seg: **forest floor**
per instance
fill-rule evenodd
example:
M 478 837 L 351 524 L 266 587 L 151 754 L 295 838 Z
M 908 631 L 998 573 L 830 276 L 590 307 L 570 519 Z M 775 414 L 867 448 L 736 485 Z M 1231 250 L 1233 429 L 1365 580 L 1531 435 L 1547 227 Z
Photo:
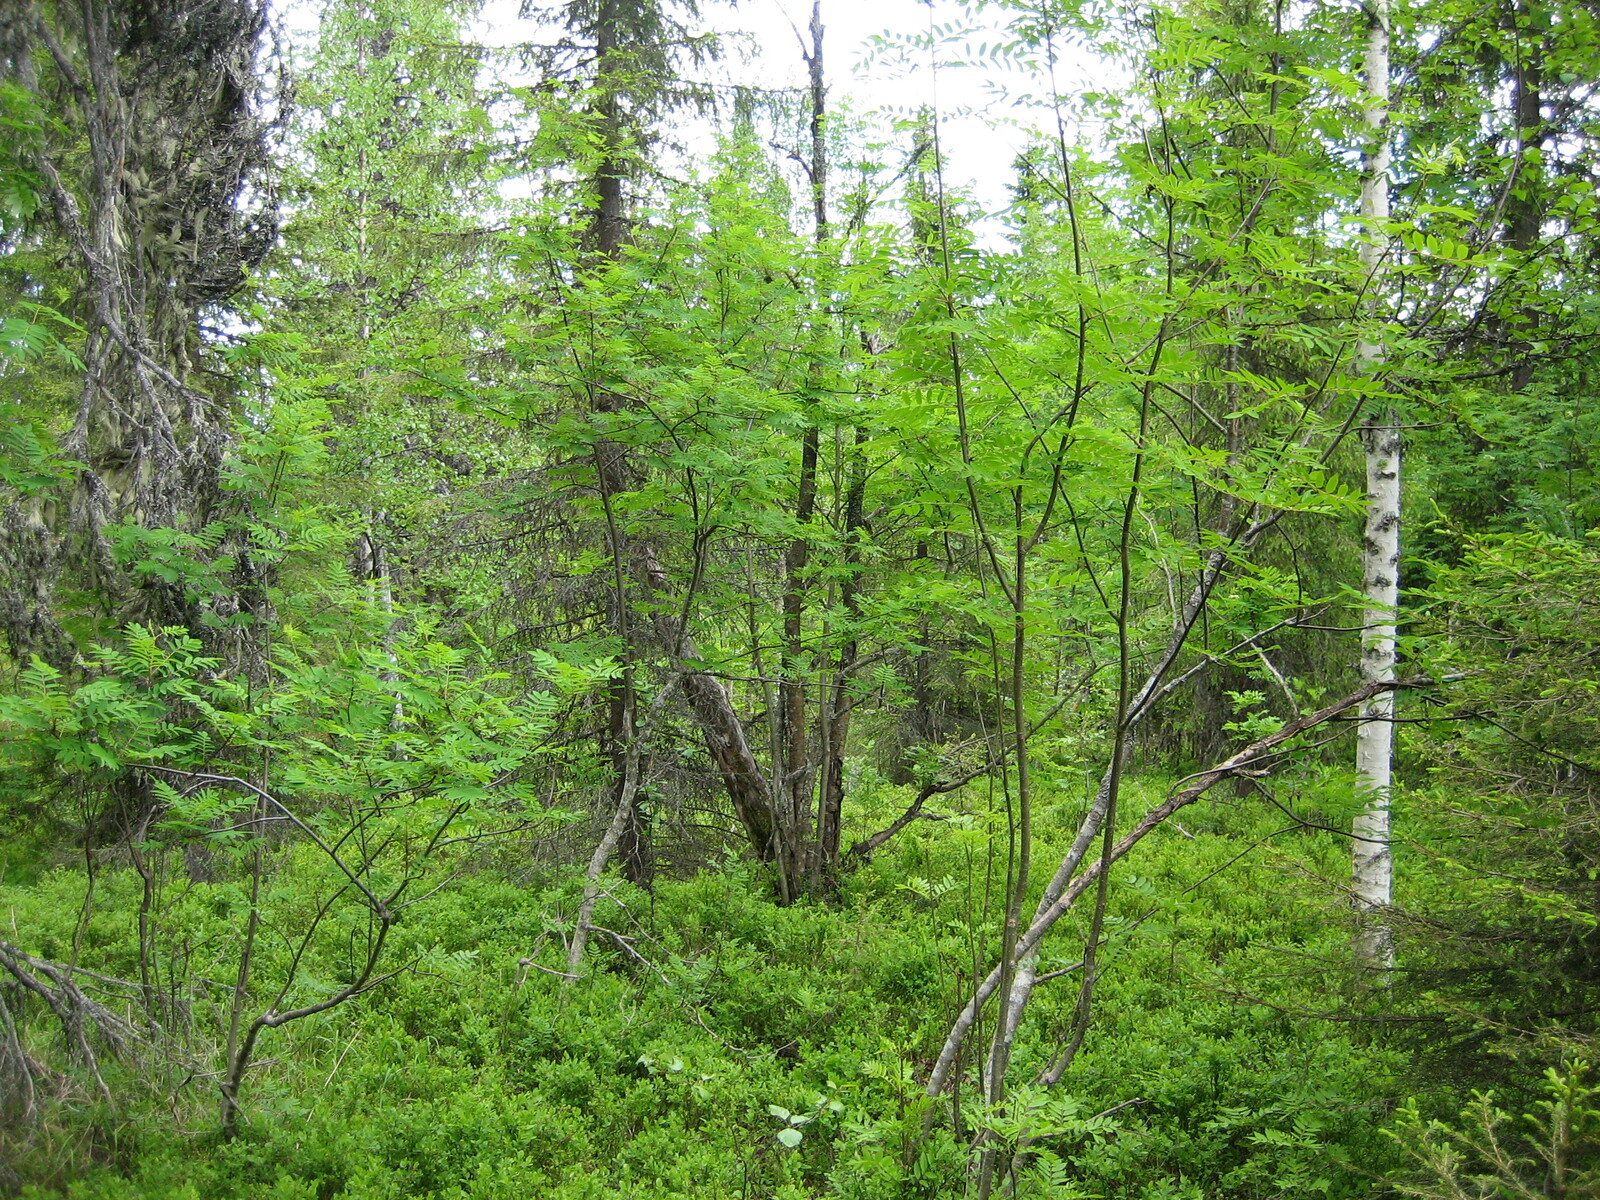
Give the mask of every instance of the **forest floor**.
M 189 1065 L 111 1064 L 116 1108 L 62 1106 L 12 1159 L 29 1196 L 96 1200 L 503 1198 L 658 1197 L 953 1197 L 967 1194 L 966 1145 L 986 1114 L 969 1087 L 931 1115 L 921 1087 L 951 1019 L 993 954 L 1007 856 L 1003 820 L 971 813 L 917 824 L 846 880 L 835 900 L 777 906 L 754 866 L 736 859 L 687 879 L 660 879 L 651 892 L 617 883 L 602 897 L 588 975 L 574 983 L 561 978 L 577 886 L 572 872 L 543 879 L 503 845 L 405 919 L 390 950 L 398 975 L 364 997 L 324 1016 L 269 1032 L 245 1084 L 246 1126 L 232 1142 L 219 1139 L 215 1083 L 204 1055 L 189 1051 Z M 1028 1085 L 1069 1037 L 1087 917 L 1059 926 L 1038 965 L 1065 974 L 1041 987 L 1019 1044 L 1007 1114 L 989 1123 L 1037 1138 L 1010 1185 L 1018 1196 L 1165 1198 L 1374 1196 L 1402 1153 L 1383 1128 L 1417 1083 L 1406 1055 L 1359 1019 L 1348 990 L 1347 843 L 1329 833 L 1293 829 L 1260 799 L 1215 798 L 1146 842 L 1116 873 L 1091 1034 L 1064 1081 L 1048 1093 Z M 81 866 L 28 871 L 12 862 L 0 898 L 7 928 L 44 956 L 69 957 L 84 904 Z M 138 880 L 131 870 L 103 869 L 78 952 L 133 971 Z M 164 918 L 166 940 L 198 964 L 236 930 L 237 884 L 195 884 Z M 1062 801 L 1039 818 L 1040 863 L 1065 849 L 1082 806 Z M 312 864 L 291 860 L 274 885 L 290 897 Z M 313 969 L 338 977 L 338 931 L 333 931 Z M 1133 799 L 1148 807 L 1161 790 L 1145 779 Z M 198 1003 L 191 1045 L 206 1039 Z

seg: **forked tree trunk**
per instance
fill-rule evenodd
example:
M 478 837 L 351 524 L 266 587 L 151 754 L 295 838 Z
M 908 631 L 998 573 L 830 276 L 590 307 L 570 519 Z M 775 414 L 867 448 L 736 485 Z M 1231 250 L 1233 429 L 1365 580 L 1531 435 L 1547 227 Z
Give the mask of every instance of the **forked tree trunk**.
M 774 800 L 784 842 L 788 847 L 786 893 L 797 892 L 814 867 L 821 867 L 822 848 L 811 841 L 812 799 L 817 774 L 809 732 L 806 678 L 809 666 L 804 640 L 804 619 L 811 589 L 808 571 L 811 545 L 806 531 L 816 514 L 819 449 L 818 411 L 814 408 L 803 435 L 794 514 L 797 530 L 784 555 L 785 589 L 782 602 L 784 644 L 778 720 L 781 759 L 774 760 Z M 815 227 L 814 241 L 821 259 L 829 236 L 827 205 L 827 162 L 825 128 L 825 84 L 820 0 L 814 0 L 810 25 L 811 49 L 804 56 L 809 70 L 811 154 L 809 169 Z M 818 321 L 827 320 L 828 288 L 817 289 Z M 832 729 L 818 729 L 819 737 L 826 740 Z
M 1393 747 L 1393 691 L 1387 690 L 1376 693 L 1361 709 L 1356 735 L 1356 785 L 1365 806 L 1353 822 L 1352 892 L 1360 923 L 1355 938 L 1356 959 L 1366 967 L 1387 968 L 1393 963 L 1390 929 L 1384 915 L 1392 899 L 1392 859 L 1390 849 L 1390 807 Z M 1366 518 L 1362 546 L 1362 585 L 1364 598 L 1361 670 L 1365 684 L 1384 684 L 1395 679 L 1395 616 L 1399 595 L 1401 468 L 1401 431 L 1393 411 L 1369 417 L 1362 429 L 1367 485 Z M 1388 127 L 1389 75 L 1389 13 L 1387 0 L 1372 0 L 1366 46 L 1364 122 L 1368 140 L 1364 155 L 1360 208 L 1365 231 L 1360 250 L 1368 309 L 1376 310 L 1387 234 L 1391 137 Z M 1357 346 L 1357 370 L 1369 374 L 1383 361 L 1384 346 L 1364 337 Z
M 585 885 L 568 951 L 566 984 L 580 978 L 586 948 L 593 928 L 592 917 L 601 890 L 601 878 L 633 818 L 639 783 L 639 756 L 637 739 L 631 737 L 621 756 L 622 775 L 619 781 L 611 821 L 592 855 L 586 874 Z M 628 691 L 627 728 L 634 727 L 631 686 Z
M 646 818 L 638 807 L 644 781 L 639 776 L 642 733 L 635 722 L 638 705 L 632 665 L 642 658 L 645 623 L 630 621 L 629 567 L 637 572 L 638 589 L 655 609 L 650 623 L 689 701 L 693 716 L 750 844 L 761 860 L 777 862 L 788 899 L 793 874 L 780 820 L 781 799 L 769 785 L 749 745 L 727 689 L 714 675 L 687 665 L 700 657 L 687 623 L 692 605 L 680 601 L 650 539 L 631 536 L 617 521 L 612 501 L 643 483 L 643 469 L 625 445 L 602 436 L 595 447 L 596 488 L 605 510 L 613 572 L 612 622 L 629 668 L 611 689 L 606 746 L 614 768 L 610 825 L 591 861 L 588 877 L 592 889 L 620 847 L 629 877 L 641 882 L 648 879 Z M 600 150 L 591 178 L 594 194 L 590 211 L 588 244 L 593 265 L 599 269 L 620 260 L 628 240 L 625 183 L 640 166 L 629 121 L 622 103 L 625 88 L 648 85 L 637 78 L 637 55 L 629 44 L 630 6 L 622 0 L 604 0 L 594 20 L 596 88 L 591 111 Z M 607 388 L 594 387 L 589 401 L 600 418 L 629 409 L 631 399 Z

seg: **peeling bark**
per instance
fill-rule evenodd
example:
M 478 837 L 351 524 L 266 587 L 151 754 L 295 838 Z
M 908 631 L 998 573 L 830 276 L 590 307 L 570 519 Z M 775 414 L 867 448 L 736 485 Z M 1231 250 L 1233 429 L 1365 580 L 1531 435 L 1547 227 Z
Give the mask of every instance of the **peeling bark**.
M 1369 417 L 1362 429 L 1367 492 L 1361 568 L 1364 599 L 1361 674 L 1368 686 L 1391 683 L 1395 676 L 1395 619 L 1399 598 L 1401 465 L 1401 432 L 1393 411 Z M 1354 940 L 1357 960 L 1371 969 L 1393 966 L 1392 936 L 1383 915 L 1391 901 L 1390 805 L 1393 749 L 1393 692 L 1380 690 L 1363 706 L 1356 739 L 1356 786 L 1365 807 L 1353 822 L 1352 880 L 1354 900 L 1361 923 Z M 1389 13 L 1387 0 L 1374 0 L 1370 8 L 1364 63 L 1364 123 L 1369 142 L 1364 154 L 1360 207 L 1365 232 L 1360 248 L 1369 307 L 1376 309 L 1375 294 L 1382 279 L 1387 233 L 1383 226 L 1390 216 L 1389 172 L 1393 138 L 1388 128 L 1389 78 Z M 1384 347 L 1364 338 L 1356 349 L 1356 370 L 1369 375 L 1383 362 Z
M 194 381 L 202 350 L 198 313 L 236 293 L 276 236 L 270 188 L 254 213 L 243 211 L 238 199 L 261 174 L 267 157 L 255 55 L 266 19 L 260 0 L 88 0 L 80 5 L 12 5 L 0 17 L 0 76 L 37 96 L 41 107 L 62 114 L 61 125 L 32 154 L 46 204 L 44 212 L 79 273 L 78 307 L 85 315 L 84 374 L 75 416 L 61 443 L 64 456 L 80 464 L 73 482 L 52 498 L 14 501 L 0 523 L 0 618 L 14 654 L 38 653 L 59 667 L 70 665 L 76 650 L 55 609 L 55 586 L 64 579 L 108 595 L 121 618 L 182 626 L 207 634 L 198 606 L 180 587 L 138 577 L 118 565 L 105 530 L 121 520 L 147 528 L 199 529 L 220 499 L 220 475 L 232 416 L 229 396 Z M 259 602 L 256 589 L 247 586 L 210 602 L 228 615 Z

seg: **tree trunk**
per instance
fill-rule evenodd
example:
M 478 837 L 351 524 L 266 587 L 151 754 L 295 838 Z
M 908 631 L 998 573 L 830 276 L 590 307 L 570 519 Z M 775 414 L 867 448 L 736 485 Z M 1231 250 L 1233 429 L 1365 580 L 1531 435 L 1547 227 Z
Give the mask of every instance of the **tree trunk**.
M 1353 693 L 1260 739 L 1204 772 L 1188 777 L 1194 782 L 1147 813 L 1101 857 L 1080 874 L 1070 875 L 1060 888 L 1049 887 L 1037 908 L 1035 917 L 1016 945 L 1017 959 L 1024 961 L 1035 953 L 1048 932 L 1109 865 L 1121 859 L 1150 832 L 1171 818 L 1179 809 L 1198 800 L 1217 783 L 1274 761 L 1280 747 L 1294 738 L 1364 704 L 1371 696 L 1403 686 L 1426 686 L 1427 681 L 1420 680 L 1410 684 L 1365 684 Z M 953 1023 L 925 1087 L 925 1095 L 932 1099 L 942 1092 L 966 1035 L 971 1030 L 981 1009 L 1000 987 L 1003 966 L 996 964 L 983 979 Z M 1103 780 L 1095 804 L 1101 805 L 1108 792 L 1109 780 Z M 924 1119 L 924 1128 L 931 1128 L 934 1113 L 931 1107 Z M 1132 721 L 1139 710 L 1129 712 Z
M 853 625 L 844 634 L 828 694 L 827 749 L 823 764 L 817 827 L 817 864 L 819 872 L 830 873 L 836 869 L 840 856 L 844 783 L 845 753 L 849 736 L 853 702 L 847 694 L 848 683 L 855 671 L 860 644 L 854 625 L 860 614 L 860 573 L 862 553 L 866 468 L 861 455 L 867 432 L 858 426 L 853 440 L 844 513 L 846 573 L 839 592 L 845 619 Z
M 701 660 L 701 654 L 683 620 L 666 612 L 664 603 L 671 592 L 670 583 L 651 545 L 639 546 L 639 563 L 654 605 L 656 634 L 674 667 L 682 672 L 682 685 L 705 744 L 753 850 L 762 861 L 778 863 L 781 875 L 780 886 L 788 890 L 792 881 L 788 868 L 788 849 L 784 843 L 767 782 L 722 682 L 709 673 L 681 666 L 684 662 Z
M 213 519 L 229 432 L 230 396 L 198 381 L 199 312 L 231 298 L 274 242 L 272 212 L 250 213 L 239 198 L 266 164 L 265 127 L 254 110 L 253 63 L 266 15 L 258 0 L 152 4 L 121 0 L 85 0 L 77 5 L 6 4 L 7 53 L 0 62 L 0 79 L 60 108 L 51 130 L 26 155 L 45 203 L 34 227 L 50 222 L 64 241 L 84 327 L 83 378 L 75 419 L 60 441 L 63 455 L 79 464 L 75 479 L 54 496 L 19 499 L 0 518 L 0 628 L 19 661 L 36 652 L 58 667 L 70 667 L 78 647 L 62 627 L 55 589 L 62 583 L 98 594 L 125 619 L 187 627 L 230 660 L 248 661 L 257 652 L 246 626 L 205 621 L 207 607 L 229 616 L 255 610 L 264 598 L 243 587 L 197 601 L 181 587 L 143 576 L 118 564 L 107 530 L 121 521 L 141 528 L 196 529 Z
M 1506 240 L 1510 248 L 1520 255 L 1530 255 L 1539 245 L 1544 217 L 1544 153 L 1550 130 L 1543 114 L 1543 65 L 1546 35 L 1534 28 L 1532 5 L 1522 0 L 1513 7 L 1512 20 L 1517 57 L 1512 66 L 1512 116 L 1515 126 L 1515 156 L 1512 169 L 1516 174 L 1516 183 L 1507 196 Z M 1528 305 L 1508 323 L 1508 349 L 1514 360 L 1508 383 L 1518 392 L 1532 383 L 1534 363 L 1531 345 L 1539 319 L 1538 306 Z
M 1064 909 L 1063 896 L 1076 897 L 1086 878 L 1075 875 L 1096 836 L 1101 836 L 1122 765 L 1120 757 L 1133 730 L 1177 684 L 1163 684 L 1201 617 L 1213 591 L 1229 566 L 1242 559 L 1278 521 L 1278 513 L 1258 517 L 1254 511 L 1238 523 L 1238 533 L 1223 538 L 1229 549 L 1212 551 L 1181 612 L 1177 625 L 1152 669 L 1128 702 L 1113 748 L 1113 757 L 1069 849 L 1039 899 L 1032 924 L 1012 952 L 1012 961 L 1025 964 L 1044 934 Z M 968 1034 L 985 1004 L 1000 986 L 1004 963 L 994 966 L 953 1022 L 924 1089 L 930 1098 L 940 1095 Z M 1018 1026 L 1033 990 L 1034 976 L 1031 969 L 1018 973 L 1005 989 L 1008 1011 L 1002 1019 L 1010 1029 Z M 934 1110 L 929 1108 L 924 1124 L 930 1128 Z
M 819 450 L 819 433 L 815 405 L 803 435 L 794 516 L 798 530 L 784 553 L 785 587 L 782 604 L 784 645 L 778 709 L 779 746 L 783 759 L 774 762 L 774 775 L 780 775 L 774 797 L 790 854 L 795 888 L 809 871 L 807 840 L 812 826 L 812 795 L 816 777 L 807 725 L 806 676 L 809 670 L 802 636 L 809 586 L 806 573 L 810 557 L 810 541 L 805 530 L 815 516 Z M 809 169 L 815 223 L 814 236 L 820 259 L 828 234 L 826 190 L 825 88 L 820 0 L 814 0 L 810 28 L 812 42 L 809 54 L 811 155 Z M 827 290 L 824 286 L 814 299 L 819 322 L 826 316 Z
M 775 796 L 789 844 L 794 849 L 796 875 L 804 871 L 802 844 L 810 824 L 814 772 L 807 733 L 806 676 L 807 664 L 803 638 L 803 623 L 809 587 L 805 575 L 810 555 L 810 541 L 803 531 L 792 538 L 785 555 L 785 591 L 782 604 L 784 648 L 779 693 L 779 718 L 781 761 L 774 763 L 775 774 L 781 771 Z M 818 451 L 818 431 L 814 422 L 806 429 L 802 444 L 795 521 L 803 529 L 815 516 Z
M 1361 924 L 1356 936 L 1356 956 L 1364 966 L 1387 968 L 1394 963 L 1390 931 L 1383 914 L 1391 902 L 1390 802 L 1392 774 L 1394 694 L 1387 691 L 1378 693 L 1362 707 L 1356 734 L 1356 781 L 1365 805 L 1353 822 L 1353 893 Z M 1391 412 L 1384 423 L 1374 419 L 1362 428 L 1362 440 L 1366 455 L 1368 499 L 1362 558 L 1365 604 L 1361 668 L 1364 683 L 1390 683 L 1395 677 L 1395 614 L 1398 602 L 1400 539 L 1401 434 Z
M 1353 822 L 1352 891 L 1360 923 L 1355 942 L 1356 959 L 1366 967 L 1388 968 L 1393 960 L 1390 930 L 1383 915 L 1391 902 L 1390 799 L 1392 782 L 1393 692 L 1381 691 L 1362 706 L 1356 737 L 1356 785 L 1365 807 Z M 1391 683 L 1395 676 L 1395 629 L 1400 551 L 1401 432 L 1393 411 L 1369 417 L 1362 430 L 1367 482 L 1366 520 L 1362 545 L 1363 624 L 1361 670 L 1365 684 Z M 1376 293 L 1382 277 L 1390 209 L 1389 184 L 1391 137 L 1388 127 L 1389 77 L 1389 13 L 1387 0 L 1375 0 L 1370 7 L 1365 58 L 1365 127 L 1367 135 L 1360 202 L 1364 233 L 1359 255 L 1366 271 L 1365 290 L 1369 311 L 1378 309 Z M 1357 370 L 1369 374 L 1383 362 L 1383 346 L 1363 337 L 1356 351 Z
M 626 151 L 627 136 L 620 105 L 620 90 L 625 84 L 627 68 L 618 33 L 619 5 L 602 0 L 600 18 L 596 24 L 596 99 L 592 113 L 597 119 L 601 150 L 593 181 L 595 197 L 590 226 L 591 242 L 595 255 L 602 261 L 614 261 L 619 255 L 626 238 L 624 183 L 630 165 Z
M 592 929 L 592 915 L 601 890 L 600 881 L 612 856 L 632 819 L 639 783 L 639 759 L 637 738 L 630 738 L 621 755 L 622 774 L 616 789 L 611 820 L 605 833 L 593 852 L 586 874 L 585 885 L 577 916 L 572 940 L 568 947 L 567 978 L 563 983 L 570 983 L 581 975 L 584 954 Z M 628 700 L 625 724 L 630 729 L 635 725 L 631 686 L 627 693 Z
M 684 664 L 701 656 L 687 627 L 690 605 L 678 604 L 656 548 L 649 540 L 629 537 L 616 520 L 612 501 L 642 483 L 641 471 L 624 445 L 602 436 L 595 444 L 596 486 L 606 511 L 614 570 L 612 623 L 622 642 L 629 667 L 609 698 L 607 741 L 614 768 L 612 823 L 603 842 L 607 860 L 621 845 L 627 875 L 642 882 L 649 873 L 638 773 L 641 734 L 631 714 L 637 711 L 633 665 L 640 659 L 637 626 L 628 620 L 629 601 L 622 563 L 632 561 L 654 610 L 654 630 L 690 703 L 690 708 L 738 818 L 759 859 L 779 863 L 782 895 L 793 897 L 792 853 L 784 842 L 779 810 L 784 800 L 770 788 L 752 752 L 725 686 L 712 675 Z M 590 111 L 596 122 L 600 151 L 591 180 L 594 196 L 589 215 L 589 243 L 596 266 L 618 262 L 628 239 L 625 182 L 638 164 L 622 102 L 623 89 L 638 85 L 634 49 L 629 46 L 625 0 L 603 0 L 594 24 L 596 96 Z M 597 386 L 589 398 L 596 415 L 620 413 L 632 405 L 627 397 Z M 668 616 L 668 609 L 681 609 L 681 617 Z

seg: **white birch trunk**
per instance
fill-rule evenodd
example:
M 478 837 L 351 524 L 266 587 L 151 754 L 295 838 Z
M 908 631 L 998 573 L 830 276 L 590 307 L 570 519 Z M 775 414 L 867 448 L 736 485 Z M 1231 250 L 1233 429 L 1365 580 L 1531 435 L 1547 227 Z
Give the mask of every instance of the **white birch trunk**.
M 1354 946 L 1358 961 L 1368 967 L 1387 968 L 1394 964 L 1390 931 L 1384 913 L 1391 902 L 1390 804 L 1393 748 L 1393 691 L 1378 693 L 1361 708 L 1356 738 L 1356 785 L 1365 806 L 1353 823 L 1352 891 L 1360 922 Z M 1362 548 L 1362 586 L 1365 599 L 1361 664 L 1363 682 L 1389 682 L 1395 678 L 1395 621 L 1399 595 L 1401 468 L 1401 432 L 1393 411 L 1371 415 L 1362 427 L 1367 486 L 1366 517 Z M 1392 140 L 1388 127 L 1389 79 L 1389 0 L 1369 0 L 1364 70 L 1366 144 L 1360 205 L 1364 231 L 1360 250 L 1369 312 L 1377 308 L 1390 211 L 1389 176 Z M 1383 346 L 1364 338 L 1356 349 L 1357 370 L 1369 373 L 1383 360 Z

